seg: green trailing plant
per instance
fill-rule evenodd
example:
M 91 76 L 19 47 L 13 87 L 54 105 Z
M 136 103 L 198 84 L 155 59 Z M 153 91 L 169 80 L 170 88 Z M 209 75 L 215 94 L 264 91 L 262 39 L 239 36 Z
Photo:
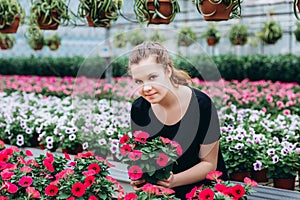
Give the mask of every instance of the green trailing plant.
M 218 4 L 222 3 L 226 5 L 227 6 L 226 9 L 227 9 L 233 5 L 232 10 L 230 16 L 230 18 L 240 18 L 241 14 L 241 4 L 243 0 L 208 0 L 213 4 Z M 216 11 L 215 9 L 214 12 L 206 14 L 203 14 L 201 10 L 201 5 L 202 5 L 204 0 L 192 0 L 192 1 L 196 6 L 197 9 L 200 14 L 205 15 L 209 15 L 207 16 L 213 15 Z
M 36 22 L 42 22 L 40 23 L 44 25 L 59 24 L 66 24 L 70 21 L 71 17 L 70 18 L 68 7 L 68 3 L 64 0 L 31 0 L 31 13 L 34 13 L 36 17 Z
M 20 4 L 17 0 L 0 0 L 0 29 L 5 28 L 3 27 L 12 25 L 15 20 L 16 16 L 20 16 L 21 20 L 19 21 L 22 23 L 24 22 L 25 12 L 21 5 Z
M 230 42 L 234 45 L 242 45 L 246 44 L 249 35 L 247 26 L 246 25 L 236 24 L 237 25 L 233 25 L 231 28 L 229 35 Z
M 300 22 L 297 22 L 296 25 L 296 29 L 294 30 L 294 34 L 297 41 L 300 42 Z
M 130 34 L 128 40 L 129 38 L 129 43 L 133 46 L 139 45 L 140 44 L 144 42 L 145 40 L 146 42 L 146 38 L 145 34 L 142 33 L 141 30 L 137 29 L 133 31 Z
M 0 45 L 1 49 L 11 49 L 14 45 L 16 41 L 15 37 L 13 35 L 9 34 L 1 34 L 0 32 Z
M 25 33 L 25 36 L 30 47 L 35 50 L 40 50 L 45 45 L 45 41 L 43 32 L 40 30 L 38 26 L 34 25 L 33 25 L 29 27 Z
M 206 39 L 209 45 L 210 40 L 213 40 L 210 42 L 214 42 L 214 44 L 212 45 L 218 44 L 220 40 L 221 36 L 215 25 L 216 24 L 210 23 L 209 22 L 209 26 L 208 28 L 201 36 L 206 38 Z
M 273 20 L 272 20 L 265 22 L 264 26 L 261 31 L 257 34 L 260 39 L 267 44 L 274 44 L 281 38 L 283 33 L 280 23 Z
M 196 33 L 193 31 L 191 27 L 184 27 L 182 28 L 181 28 L 177 36 L 178 36 L 177 38 L 177 42 L 178 46 L 185 46 L 187 47 L 194 43 L 196 41 L 197 37 Z
M 123 0 L 80 0 L 78 8 L 78 13 L 80 17 L 84 18 L 86 17 L 90 19 L 93 24 L 93 26 L 100 27 L 109 27 L 111 23 L 112 22 L 117 20 L 119 16 L 119 12 L 118 11 L 122 8 L 123 2 Z
M 61 44 L 61 38 L 58 34 L 54 34 L 54 35 L 45 39 L 45 43 L 50 49 L 51 50 L 57 50 Z
M 166 37 L 165 39 L 164 35 L 160 34 L 159 31 L 155 31 L 154 33 L 150 35 L 150 40 L 156 42 L 162 43 L 166 41 Z
M 300 4 L 299 0 L 294 0 L 293 11 L 294 9 L 294 14 L 296 18 L 296 19 L 300 20 L 300 16 L 299 18 L 298 12 L 300 12 Z M 297 9 L 298 7 L 298 11 Z
M 172 0 L 170 1 L 172 5 L 172 9 L 169 16 L 164 15 L 161 11 L 160 8 L 161 4 L 160 0 L 134 0 L 134 12 L 136 16 L 136 19 L 141 23 L 147 22 L 149 23 L 151 19 L 154 19 L 159 17 L 163 19 L 169 19 L 169 22 L 172 22 L 174 20 L 176 13 L 178 13 L 180 12 L 180 8 L 179 4 L 177 0 Z M 151 7 L 151 11 L 148 7 L 149 2 L 153 2 L 154 8 L 153 10 Z
M 124 48 L 126 45 L 128 41 L 128 39 L 126 33 L 122 31 L 118 31 L 120 32 L 115 33 L 113 37 L 113 45 L 117 48 Z

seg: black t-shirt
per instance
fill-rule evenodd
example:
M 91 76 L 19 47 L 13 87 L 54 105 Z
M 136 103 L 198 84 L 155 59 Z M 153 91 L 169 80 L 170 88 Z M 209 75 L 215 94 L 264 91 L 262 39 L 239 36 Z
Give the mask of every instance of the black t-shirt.
M 216 109 L 212 101 L 206 94 L 195 88 L 192 88 L 192 96 L 187 110 L 180 121 L 173 125 L 165 125 L 157 119 L 151 107 L 151 105 L 148 101 L 141 97 L 138 98 L 133 102 L 131 110 L 131 127 L 132 131 L 141 130 L 149 133 L 150 137 L 149 139 L 160 136 L 177 141 L 181 146 L 183 150 L 183 154 L 177 160 L 177 164 L 174 164 L 172 172 L 175 174 L 187 170 L 200 162 L 199 154 L 200 150 L 200 144 L 209 144 L 217 141 L 220 137 L 220 132 L 219 121 Z M 185 194 L 191 191 L 191 189 L 202 184 L 208 184 L 210 181 L 204 180 L 199 182 L 173 188 L 175 190 L 177 198 L 186 199 Z M 228 180 L 227 172 L 220 148 L 219 150 L 217 170 L 223 172 L 222 180 Z

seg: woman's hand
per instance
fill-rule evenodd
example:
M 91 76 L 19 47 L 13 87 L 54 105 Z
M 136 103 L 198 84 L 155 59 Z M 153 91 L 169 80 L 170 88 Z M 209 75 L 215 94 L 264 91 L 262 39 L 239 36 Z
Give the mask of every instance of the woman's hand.
M 161 186 L 162 186 L 166 188 L 173 188 L 174 186 L 174 175 L 171 171 L 170 175 L 171 176 L 167 179 L 162 180 L 157 182 L 158 185 Z
M 130 184 L 133 188 L 135 191 L 141 191 L 143 186 L 146 182 L 144 179 L 139 179 L 141 180 L 131 180 Z

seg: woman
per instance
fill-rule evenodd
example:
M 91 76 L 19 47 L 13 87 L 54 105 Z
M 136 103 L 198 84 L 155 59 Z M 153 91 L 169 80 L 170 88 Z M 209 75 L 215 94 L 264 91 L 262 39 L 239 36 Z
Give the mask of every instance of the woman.
M 174 164 L 173 170 L 169 178 L 158 182 L 157 185 L 175 190 L 176 197 L 186 200 L 185 196 L 193 187 L 209 183 L 205 178 L 210 171 L 217 170 L 222 171 L 223 175 L 222 179 L 227 179 L 227 174 L 224 161 L 219 146 L 220 130 L 218 116 L 214 104 L 208 96 L 199 90 L 188 86 L 190 78 L 186 72 L 177 70 L 173 67 L 173 63 L 168 52 L 163 46 L 158 43 L 150 42 L 144 42 L 136 47 L 131 53 L 129 59 L 129 71 L 137 87 L 141 97 L 137 98 L 132 105 L 131 112 L 131 124 L 132 132 L 138 130 L 142 130 L 150 134 L 150 139 L 159 136 L 165 137 L 179 142 L 183 150 L 182 156 L 177 159 L 177 164 Z M 146 180 L 131 181 L 134 190 L 139 191 Z

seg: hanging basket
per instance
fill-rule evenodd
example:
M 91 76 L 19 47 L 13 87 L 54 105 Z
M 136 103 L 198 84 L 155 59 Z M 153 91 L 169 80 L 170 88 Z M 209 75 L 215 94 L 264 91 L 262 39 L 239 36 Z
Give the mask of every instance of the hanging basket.
M 89 27 L 102 27 L 106 28 L 110 27 L 111 19 L 110 19 L 107 17 L 105 16 L 110 14 L 100 13 L 99 18 L 100 19 L 102 20 L 98 22 L 97 25 L 94 23 L 91 17 L 92 16 L 87 15 L 86 17 L 88 24 Z
M 0 30 L 1 33 L 6 33 L 4 34 L 11 33 L 16 33 L 18 29 L 20 21 L 21 16 L 20 18 L 20 16 L 16 16 L 14 21 L 11 25 L 7 26 L 9 25 L 6 25 L 1 29 Z
M 158 11 L 164 16 L 166 16 L 166 18 L 163 18 L 157 15 L 154 19 L 153 17 L 154 13 L 150 13 L 150 15 L 149 19 L 148 24 L 169 24 L 172 16 L 173 4 L 172 6 L 171 0 L 159 0 L 159 6 L 160 4 Z M 154 1 L 156 0 L 148 0 L 147 6 L 149 11 L 154 11 L 157 9 L 154 5 Z
M 56 21 L 57 19 L 58 21 L 59 20 L 58 15 L 56 10 L 52 10 L 52 14 L 51 16 L 52 20 L 51 22 L 50 17 L 45 20 L 44 17 L 45 19 L 45 15 L 43 12 L 41 15 L 37 20 L 38 25 L 41 30 L 57 30 L 59 25 L 60 24 Z M 56 20 L 55 20 L 52 19 L 55 18 Z
M 216 38 L 211 36 L 209 37 L 207 37 L 206 40 L 208 46 L 215 46 L 216 44 Z
M 203 0 L 202 4 L 201 4 L 199 9 L 198 9 L 203 16 L 205 21 L 219 21 L 228 20 L 233 7 L 233 5 L 232 3 L 229 7 L 223 3 L 222 2 L 218 3 L 214 3 L 213 1 L 209 0 Z
M 10 47 L 7 41 L 0 41 L 0 47 L 2 50 L 6 50 L 10 48 Z

